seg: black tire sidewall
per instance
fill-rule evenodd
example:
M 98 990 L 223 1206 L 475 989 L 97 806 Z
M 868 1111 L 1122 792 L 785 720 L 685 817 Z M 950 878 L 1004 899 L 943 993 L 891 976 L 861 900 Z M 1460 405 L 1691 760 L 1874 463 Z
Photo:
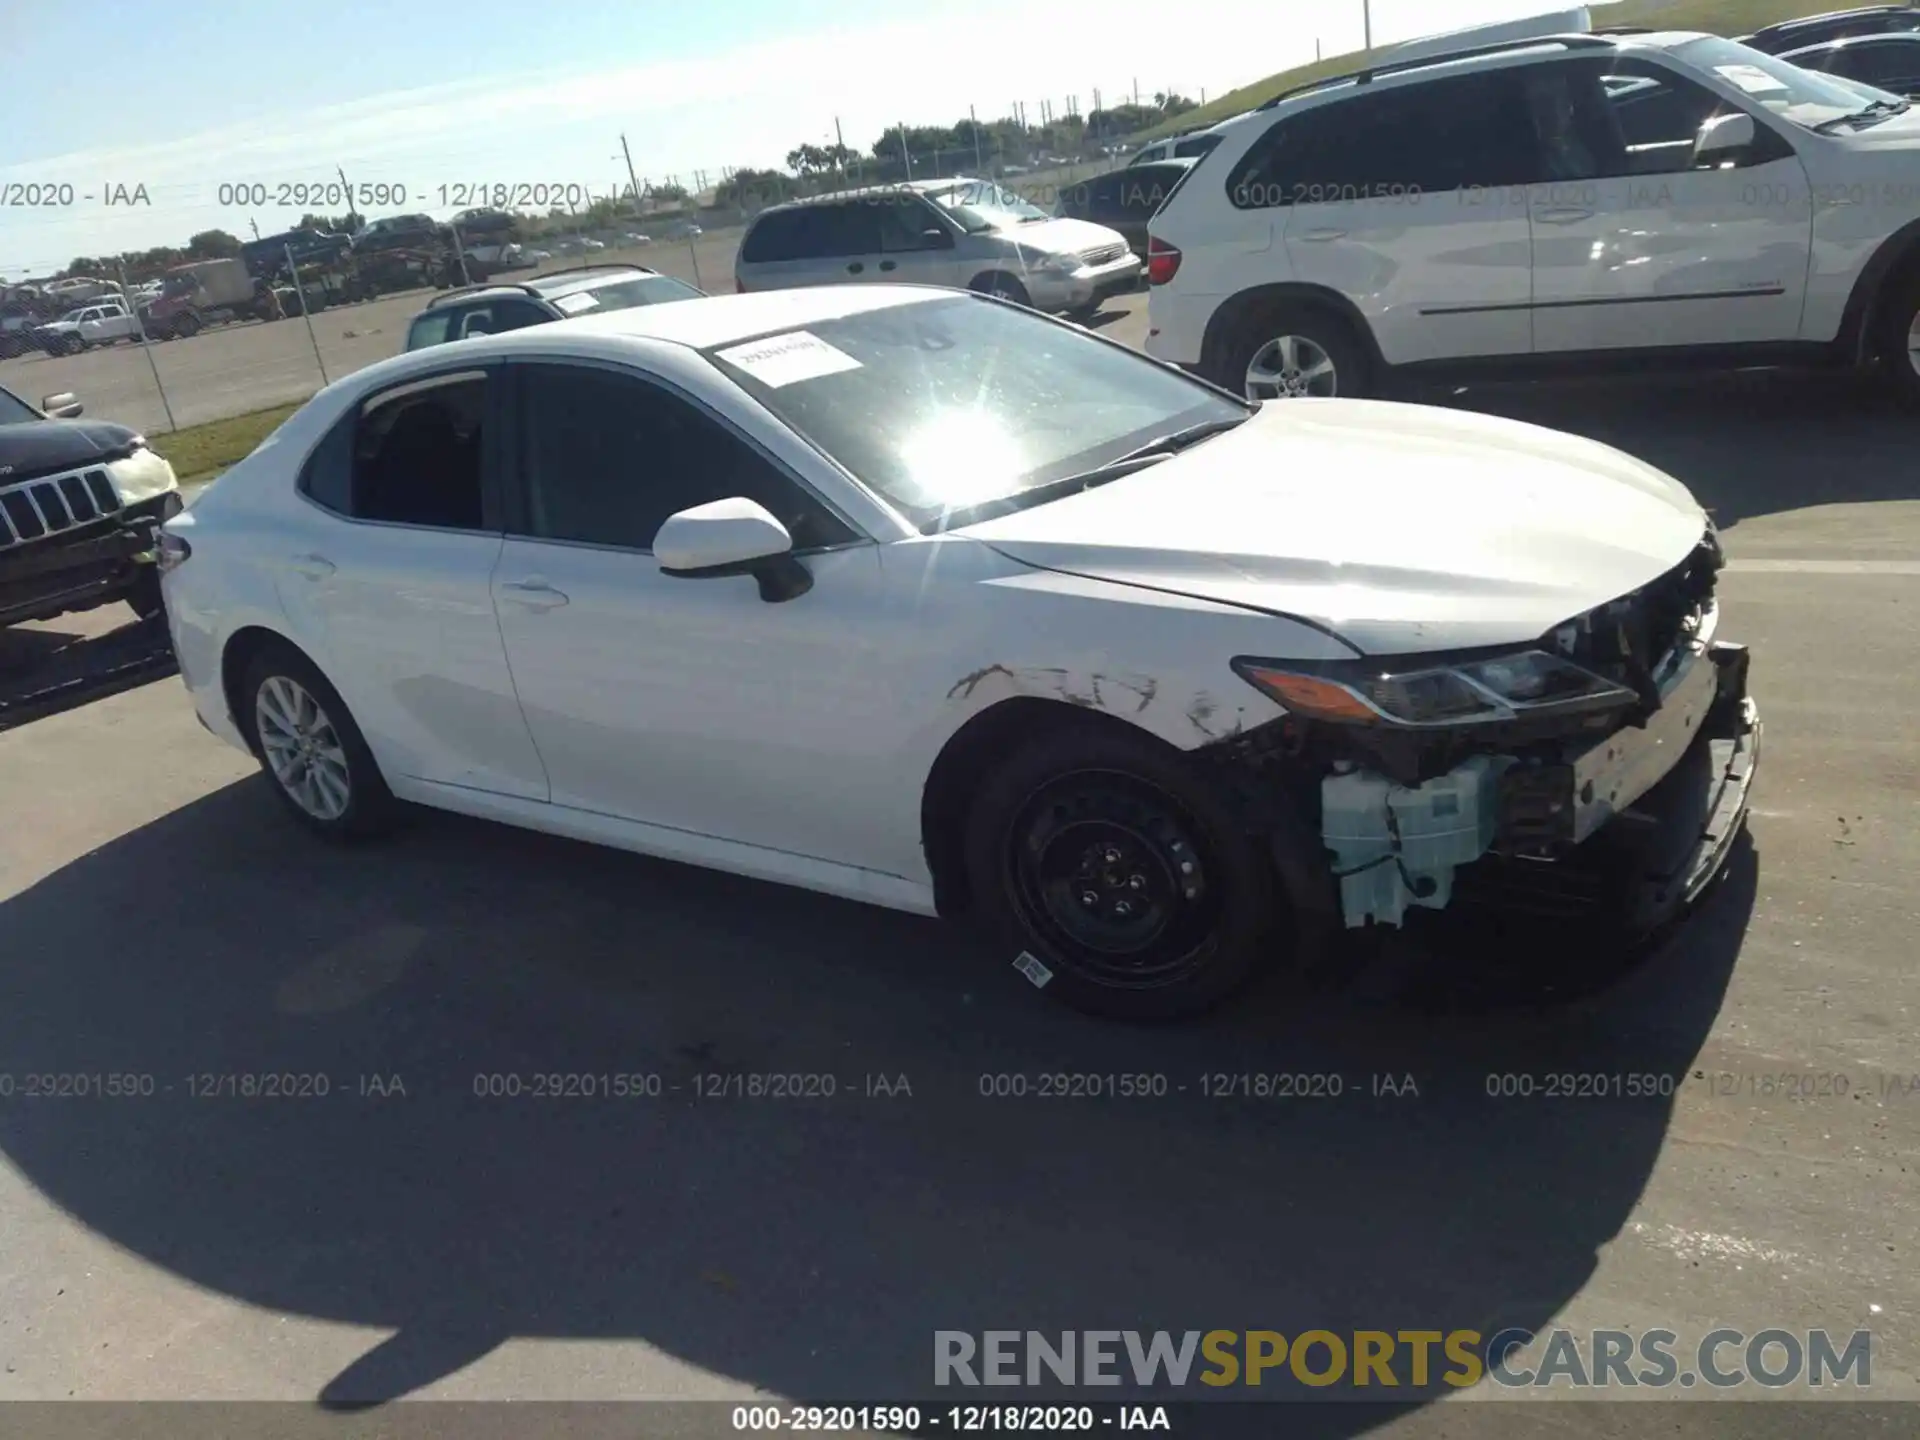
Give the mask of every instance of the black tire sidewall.
M 248 662 L 242 689 L 241 713 L 237 718 L 262 769 L 264 780 L 288 811 L 307 828 L 332 840 L 351 840 L 380 834 L 390 830 L 398 817 L 398 807 L 349 708 L 317 667 L 290 645 L 274 644 L 264 648 Z M 312 695 L 325 711 L 347 756 L 349 769 L 349 804 L 341 816 L 325 821 L 308 813 L 287 792 L 269 766 L 259 737 L 256 710 L 258 693 L 266 680 L 278 676 L 291 679 Z
M 1903 279 L 1882 315 L 1879 324 L 1878 348 L 1883 375 L 1908 406 L 1920 406 L 1920 372 L 1916 372 L 1908 353 L 1908 336 L 1915 319 L 1920 313 L 1920 270 Z
M 128 586 L 124 597 L 127 603 L 141 620 L 148 620 L 163 613 L 164 607 L 159 571 L 151 565 L 145 565 Z
M 1336 398 L 1369 398 L 1374 392 L 1367 357 L 1346 321 L 1319 307 L 1288 304 L 1260 311 L 1237 322 L 1230 342 L 1223 347 L 1216 382 L 1236 394 L 1246 393 L 1246 372 L 1254 356 L 1271 341 L 1287 333 L 1304 337 L 1319 345 L 1334 362 L 1336 373 Z
M 1047 995 L 1082 1011 L 1107 1018 L 1147 1022 L 1171 1022 L 1211 1010 L 1241 990 L 1264 964 L 1281 953 L 1281 902 L 1277 880 L 1259 842 L 1239 824 L 1229 804 L 1178 755 L 1151 738 L 1087 727 L 1045 736 L 1016 751 L 985 781 L 968 815 L 963 839 L 969 884 L 979 920 L 1009 966 L 1028 951 L 1054 972 L 1044 988 Z M 1005 871 L 1011 828 L 1025 802 L 1048 780 L 1086 768 L 1120 771 L 1166 792 L 1186 810 L 1218 869 L 1224 904 L 1217 926 L 1203 945 L 1210 954 L 1190 975 L 1162 987 L 1134 990 L 1102 984 L 1076 973 L 1043 936 L 1028 926 L 1008 892 Z

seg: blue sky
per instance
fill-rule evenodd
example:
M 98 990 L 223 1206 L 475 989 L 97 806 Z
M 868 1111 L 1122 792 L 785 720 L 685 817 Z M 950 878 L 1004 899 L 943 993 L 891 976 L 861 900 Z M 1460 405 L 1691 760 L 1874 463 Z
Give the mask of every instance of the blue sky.
M 370 213 L 459 209 L 442 185 L 557 183 L 602 195 L 624 181 L 623 131 L 642 180 L 777 163 L 798 142 L 830 140 L 838 115 L 848 143 L 864 150 L 890 122 L 949 123 L 975 105 L 982 118 L 1077 95 L 1084 111 L 1098 86 L 1110 102 L 1132 86 L 1212 95 L 1314 57 L 1316 36 L 1331 55 L 1362 44 L 1362 0 L 1109 0 L 1093 8 L 1015 0 L 917 0 L 914 6 L 818 0 L 709 0 L 671 4 L 595 0 L 331 0 L 317 11 L 210 0 L 170 0 L 164 7 L 102 0 L 68 0 L 58 8 L 0 5 L 0 49 L 8 71 L 0 96 L 0 279 L 48 272 L 78 256 L 181 241 L 199 229 L 270 233 L 297 221 L 301 208 L 222 203 L 221 186 L 321 184 L 381 184 L 407 197 Z M 1545 0 L 1371 0 L 1376 43 L 1549 8 Z M 102 36 L 113 59 L 75 87 L 74 36 Z M 72 186 L 73 204 L 25 208 L 20 185 Z M 104 205 L 112 187 L 144 187 L 149 204 Z

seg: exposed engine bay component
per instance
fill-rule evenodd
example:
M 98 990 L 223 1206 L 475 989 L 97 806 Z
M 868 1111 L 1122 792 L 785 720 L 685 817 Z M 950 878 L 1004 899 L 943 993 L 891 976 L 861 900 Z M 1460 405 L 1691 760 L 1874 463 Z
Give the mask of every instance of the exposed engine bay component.
M 1745 651 L 1690 642 L 1676 665 L 1660 667 L 1668 676 L 1659 707 L 1640 729 L 1627 726 L 1589 743 L 1563 742 L 1559 757 L 1476 754 L 1440 776 L 1411 787 L 1343 761 L 1321 782 L 1322 836 L 1334 859 L 1346 925 L 1351 928 L 1374 922 L 1399 925 L 1410 905 L 1443 909 L 1452 899 L 1455 870 L 1491 853 L 1524 860 L 1557 861 L 1631 808 L 1666 777 L 1707 732 L 1710 716 L 1725 710 L 1727 694 L 1744 697 Z
M 1514 761 L 1506 756 L 1475 756 L 1441 777 L 1409 789 L 1376 773 L 1356 770 L 1326 777 L 1322 783 L 1323 838 L 1334 857 L 1346 925 L 1354 927 L 1377 921 L 1399 926 L 1409 905 L 1443 908 L 1451 901 L 1454 870 L 1483 856 L 1494 843 L 1499 815 L 1499 778 Z

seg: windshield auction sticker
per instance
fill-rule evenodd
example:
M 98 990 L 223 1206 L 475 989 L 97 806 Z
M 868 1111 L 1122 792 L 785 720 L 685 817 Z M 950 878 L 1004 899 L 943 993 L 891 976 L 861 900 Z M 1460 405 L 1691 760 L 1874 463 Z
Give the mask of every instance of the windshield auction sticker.
M 718 357 L 771 388 L 779 388 L 802 381 L 862 367 L 858 360 L 806 331 L 797 331 L 718 351 Z

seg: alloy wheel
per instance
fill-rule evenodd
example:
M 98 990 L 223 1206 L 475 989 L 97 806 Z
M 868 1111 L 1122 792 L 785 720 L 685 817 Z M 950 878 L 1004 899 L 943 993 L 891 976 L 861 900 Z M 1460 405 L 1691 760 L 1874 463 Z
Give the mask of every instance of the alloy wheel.
M 1260 400 L 1295 398 L 1311 396 L 1330 397 L 1337 393 L 1337 372 L 1333 359 L 1319 343 L 1308 337 L 1288 334 L 1277 337 L 1256 351 L 1247 368 L 1245 382 L 1247 397 Z
M 257 693 L 255 710 L 257 731 L 270 771 L 289 798 L 307 814 L 323 822 L 338 820 L 346 812 L 353 796 L 349 761 L 333 722 L 305 687 L 289 677 L 277 675 L 264 680 Z

